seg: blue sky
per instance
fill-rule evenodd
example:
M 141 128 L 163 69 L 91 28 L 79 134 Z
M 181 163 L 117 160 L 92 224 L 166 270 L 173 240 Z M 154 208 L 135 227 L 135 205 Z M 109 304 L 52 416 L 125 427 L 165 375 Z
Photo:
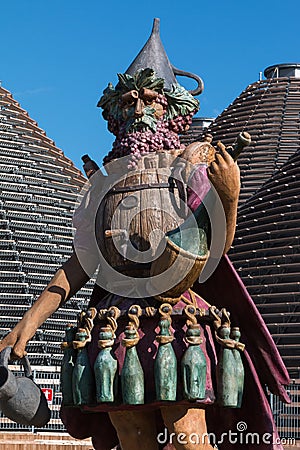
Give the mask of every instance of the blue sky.
M 54 141 L 77 166 L 81 166 L 80 155 L 88 153 L 101 164 L 103 156 L 109 151 L 113 138 L 106 129 L 106 125 L 96 104 L 103 90 L 110 81 L 116 84 L 116 73 L 125 71 L 149 37 L 154 17 L 161 17 L 161 37 L 168 56 L 174 66 L 201 75 L 205 84 L 205 91 L 199 98 L 201 105 L 200 115 L 210 117 L 218 115 L 249 84 L 257 80 L 260 72 L 270 65 L 285 62 L 300 62 L 300 41 L 299 26 L 300 0 L 246 1 L 221 0 L 209 1 L 193 0 L 184 2 L 153 0 L 146 2 L 141 1 L 61 0 L 15 0 L 10 2 L 1 0 L 1 65 L 0 78 L 4 87 L 12 92 L 14 96 Z M 179 77 L 181 84 L 192 89 L 192 82 Z

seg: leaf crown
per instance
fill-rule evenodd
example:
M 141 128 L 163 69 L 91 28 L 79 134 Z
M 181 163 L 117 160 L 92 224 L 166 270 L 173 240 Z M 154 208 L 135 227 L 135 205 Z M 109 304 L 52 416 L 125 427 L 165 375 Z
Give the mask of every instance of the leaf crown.
M 118 74 L 118 83 L 115 88 L 112 83 L 109 83 L 98 103 L 97 106 L 103 108 L 103 117 L 107 120 L 108 116 L 111 116 L 118 120 L 123 120 L 121 104 L 121 98 L 123 94 L 134 89 L 138 91 L 143 88 L 151 89 L 163 95 L 167 98 L 168 105 L 164 119 L 167 120 L 171 120 L 179 115 L 184 116 L 191 113 L 195 113 L 199 108 L 199 101 L 192 96 L 187 90 L 178 83 L 172 86 L 172 90 L 168 91 L 164 90 L 164 79 L 156 77 L 155 70 L 148 68 L 139 70 L 132 76 L 126 73 L 122 74 Z

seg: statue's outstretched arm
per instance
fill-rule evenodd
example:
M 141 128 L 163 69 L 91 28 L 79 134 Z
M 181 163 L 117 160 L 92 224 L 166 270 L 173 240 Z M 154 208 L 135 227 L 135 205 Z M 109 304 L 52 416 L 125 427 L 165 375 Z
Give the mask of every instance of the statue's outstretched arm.
M 27 311 L 21 320 L 14 328 L 0 343 L 0 351 L 9 346 L 13 347 L 13 354 L 20 359 L 24 354 L 26 345 L 44 321 L 54 312 L 67 300 L 85 285 L 89 278 L 83 270 L 74 252 L 72 255 L 56 273 L 48 285 L 31 308 Z

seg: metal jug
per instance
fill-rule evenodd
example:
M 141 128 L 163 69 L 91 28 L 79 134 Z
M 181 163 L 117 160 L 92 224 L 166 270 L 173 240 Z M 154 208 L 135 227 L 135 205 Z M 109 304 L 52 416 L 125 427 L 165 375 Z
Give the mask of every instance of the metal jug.
M 0 409 L 6 417 L 19 424 L 30 426 L 41 427 L 45 426 L 49 421 L 51 416 L 51 412 L 44 394 L 40 388 L 33 380 L 30 364 L 27 355 L 20 360 L 24 369 L 25 377 L 17 377 L 7 368 L 12 349 L 11 347 L 6 347 L 0 354 Z

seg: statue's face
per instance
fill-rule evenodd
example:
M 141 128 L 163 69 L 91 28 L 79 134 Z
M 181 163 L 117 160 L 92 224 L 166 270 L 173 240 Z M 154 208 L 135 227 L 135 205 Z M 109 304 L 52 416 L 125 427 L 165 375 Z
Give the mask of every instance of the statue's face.
M 136 90 L 132 90 L 122 95 L 120 101 L 120 106 L 122 110 L 122 116 L 127 125 L 127 130 L 129 131 L 141 129 L 146 129 L 163 116 L 164 112 L 163 106 L 157 102 L 158 93 L 156 91 L 144 88 L 142 88 L 138 91 Z
M 170 91 L 164 89 L 164 79 L 156 76 L 154 70 L 149 67 L 138 71 L 132 76 L 126 73 L 118 75 L 118 83 L 115 88 L 112 83 L 109 83 L 98 103 L 103 110 L 103 118 L 108 121 L 108 128 L 116 137 L 112 150 L 107 157 L 106 161 L 126 155 L 134 152 L 136 159 L 143 154 L 161 149 L 175 149 L 180 147 L 179 134 L 187 130 L 194 114 L 198 110 L 199 102 L 188 91 L 178 84 L 174 85 Z

